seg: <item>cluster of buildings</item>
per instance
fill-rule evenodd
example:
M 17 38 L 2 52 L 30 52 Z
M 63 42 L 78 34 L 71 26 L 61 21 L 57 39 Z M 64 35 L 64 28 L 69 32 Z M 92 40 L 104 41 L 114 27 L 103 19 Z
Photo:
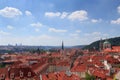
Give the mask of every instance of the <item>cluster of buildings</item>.
M 0 67 L 3 67 L 1 68 L 0 69 L 0 80 L 111 80 L 115 79 L 116 80 L 120 80 L 120 48 L 116 46 L 111 46 L 111 44 L 107 41 L 106 41 L 102 44 L 101 42 L 100 45 L 100 50 L 102 51 L 96 51 L 90 52 L 87 50 L 75 49 L 64 49 L 63 42 L 62 45 L 62 49 L 59 50 L 61 51 L 51 52 L 46 52 L 41 54 L 35 53 L 26 52 L 23 54 L 6 54 L 0 55 Z M 4 68 L 3 66 L 4 64 Z
M 102 43 L 102 40 L 101 40 L 99 45 L 100 51 L 107 53 L 119 53 L 120 51 L 120 46 L 112 46 L 110 42 L 106 39 L 105 42 Z

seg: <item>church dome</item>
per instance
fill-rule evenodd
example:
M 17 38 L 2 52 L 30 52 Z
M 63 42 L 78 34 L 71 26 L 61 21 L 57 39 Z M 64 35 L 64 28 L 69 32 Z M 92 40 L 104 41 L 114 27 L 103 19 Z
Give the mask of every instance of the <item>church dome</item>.
M 110 44 L 110 42 L 106 40 L 103 44 Z

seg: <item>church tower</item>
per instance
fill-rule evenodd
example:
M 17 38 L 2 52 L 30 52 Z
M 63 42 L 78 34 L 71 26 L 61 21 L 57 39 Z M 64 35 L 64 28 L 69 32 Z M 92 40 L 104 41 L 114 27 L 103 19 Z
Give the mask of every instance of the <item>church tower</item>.
M 62 40 L 62 50 L 64 50 L 64 44 Z
M 103 48 L 102 38 L 99 43 L 99 50 L 100 52 L 104 49 Z
M 63 55 L 64 53 L 64 42 L 62 40 L 62 44 L 61 51 Z
M 111 49 L 111 43 L 106 39 L 104 43 L 103 44 L 103 49 Z

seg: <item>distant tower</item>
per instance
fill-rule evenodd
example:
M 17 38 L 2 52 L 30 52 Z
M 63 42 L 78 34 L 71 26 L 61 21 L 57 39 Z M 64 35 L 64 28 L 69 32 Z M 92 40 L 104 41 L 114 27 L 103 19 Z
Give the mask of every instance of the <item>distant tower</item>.
M 62 40 L 62 48 L 61 51 L 63 55 L 64 53 L 64 44 Z
M 99 51 L 101 52 L 103 49 L 102 37 L 99 43 Z
M 64 50 L 64 44 L 62 40 L 62 50 Z

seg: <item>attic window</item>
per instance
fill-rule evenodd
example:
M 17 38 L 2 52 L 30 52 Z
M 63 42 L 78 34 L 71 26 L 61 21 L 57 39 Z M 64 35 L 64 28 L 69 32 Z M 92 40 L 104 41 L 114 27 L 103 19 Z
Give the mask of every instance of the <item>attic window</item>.
M 5 79 L 5 74 L 1 74 L 1 79 Z
M 15 77 L 14 73 L 11 73 L 10 75 L 10 79 L 11 77 L 12 79 Z
M 31 72 L 28 72 L 28 76 L 30 77 L 31 76 Z
M 23 72 L 20 71 L 20 77 L 23 77 Z

